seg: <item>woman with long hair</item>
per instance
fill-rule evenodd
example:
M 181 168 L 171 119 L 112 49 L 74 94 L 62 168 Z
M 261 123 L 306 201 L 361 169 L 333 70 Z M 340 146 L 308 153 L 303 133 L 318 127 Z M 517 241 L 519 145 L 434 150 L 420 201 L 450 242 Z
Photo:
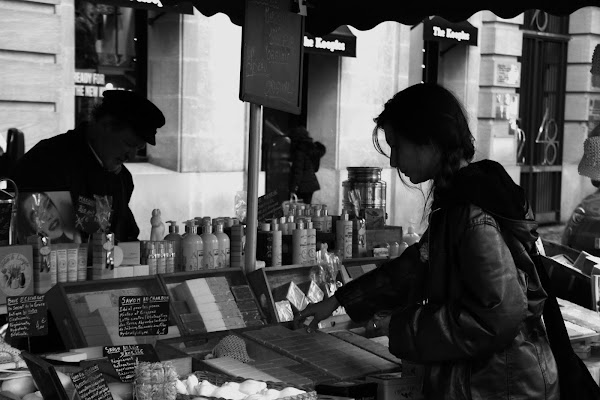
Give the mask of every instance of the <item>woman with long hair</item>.
M 541 318 L 546 297 L 531 257 L 536 252 L 537 226 L 522 188 L 516 185 L 501 165 L 491 160 L 474 161 L 474 140 L 461 104 L 450 91 L 436 84 L 418 84 L 401 91 L 388 101 L 377 119 L 373 139 L 377 150 L 389 158 L 391 167 L 395 168 L 414 184 L 431 182 L 426 212 L 428 227 L 420 242 L 409 247 L 402 255 L 340 288 L 333 296 L 302 311 L 297 318 L 313 317 L 308 329 L 313 330 L 341 304 L 354 321 L 367 321 L 379 310 L 394 309 L 387 322 L 390 351 L 399 358 L 425 365 L 423 392 L 426 399 L 559 399 L 559 389 L 556 365 Z M 379 142 L 379 131 L 385 132 L 386 146 Z

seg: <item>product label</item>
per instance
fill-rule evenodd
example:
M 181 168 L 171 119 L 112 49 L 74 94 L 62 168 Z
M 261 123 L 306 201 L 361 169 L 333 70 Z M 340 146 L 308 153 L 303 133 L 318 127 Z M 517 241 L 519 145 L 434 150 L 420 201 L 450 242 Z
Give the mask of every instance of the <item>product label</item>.
M 352 226 L 349 224 L 344 226 L 344 257 L 347 258 L 351 258 L 352 256 Z
M 215 269 L 220 268 L 219 261 L 220 256 L 220 252 L 218 248 L 214 248 L 212 254 L 213 257 L 212 258 L 213 261 L 212 266 L 211 268 Z

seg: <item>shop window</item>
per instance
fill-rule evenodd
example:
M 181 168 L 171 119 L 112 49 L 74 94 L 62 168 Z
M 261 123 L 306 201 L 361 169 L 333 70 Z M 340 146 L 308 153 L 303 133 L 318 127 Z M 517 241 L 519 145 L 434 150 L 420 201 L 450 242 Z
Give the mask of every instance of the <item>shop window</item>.
M 101 100 L 103 91 L 108 89 L 131 90 L 147 95 L 147 11 L 80 0 L 75 0 L 75 126 L 88 119 L 92 110 Z M 144 161 L 146 156 L 146 148 L 138 152 L 137 161 Z

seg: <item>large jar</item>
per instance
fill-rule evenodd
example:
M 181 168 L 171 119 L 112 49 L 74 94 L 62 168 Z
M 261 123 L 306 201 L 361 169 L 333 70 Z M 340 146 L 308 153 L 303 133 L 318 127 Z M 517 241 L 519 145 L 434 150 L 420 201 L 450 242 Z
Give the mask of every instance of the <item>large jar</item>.
M 350 197 L 350 193 L 354 190 L 358 192 L 361 200 L 360 205 L 361 211 L 370 208 L 382 208 L 386 213 L 386 182 L 381 180 L 381 172 L 382 168 L 376 167 L 347 167 L 348 175 L 348 179 L 342 183 L 343 193 L 343 197 L 342 201 L 343 209 L 352 211 L 353 209 Z

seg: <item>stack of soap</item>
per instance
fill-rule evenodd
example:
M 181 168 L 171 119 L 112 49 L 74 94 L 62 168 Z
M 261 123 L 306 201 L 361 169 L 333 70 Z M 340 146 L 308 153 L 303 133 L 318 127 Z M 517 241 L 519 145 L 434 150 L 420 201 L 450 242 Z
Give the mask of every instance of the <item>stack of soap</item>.
M 295 310 L 300 311 L 304 310 L 308 304 L 308 300 L 306 296 L 302 290 L 292 281 L 284 285 L 278 287 L 273 290 L 273 297 L 276 302 L 287 300 Z
M 178 300 L 184 300 L 187 304 L 192 314 L 200 315 L 200 319 L 195 318 L 191 315 L 187 314 L 183 314 L 186 321 L 192 322 L 192 327 L 196 330 L 201 329 L 200 322 L 203 324 L 206 332 L 218 331 L 220 330 L 241 328 L 246 326 L 229 287 L 227 280 L 223 277 L 213 277 L 209 278 L 199 278 L 186 281 L 175 287 L 174 291 Z
M 240 310 L 243 320 L 246 326 L 253 326 L 264 325 L 263 319 L 253 295 L 252 291 L 248 285 L 241 285 L 237 286 L 232 286 L 231 290 L 236 301 L 238 309 Z

